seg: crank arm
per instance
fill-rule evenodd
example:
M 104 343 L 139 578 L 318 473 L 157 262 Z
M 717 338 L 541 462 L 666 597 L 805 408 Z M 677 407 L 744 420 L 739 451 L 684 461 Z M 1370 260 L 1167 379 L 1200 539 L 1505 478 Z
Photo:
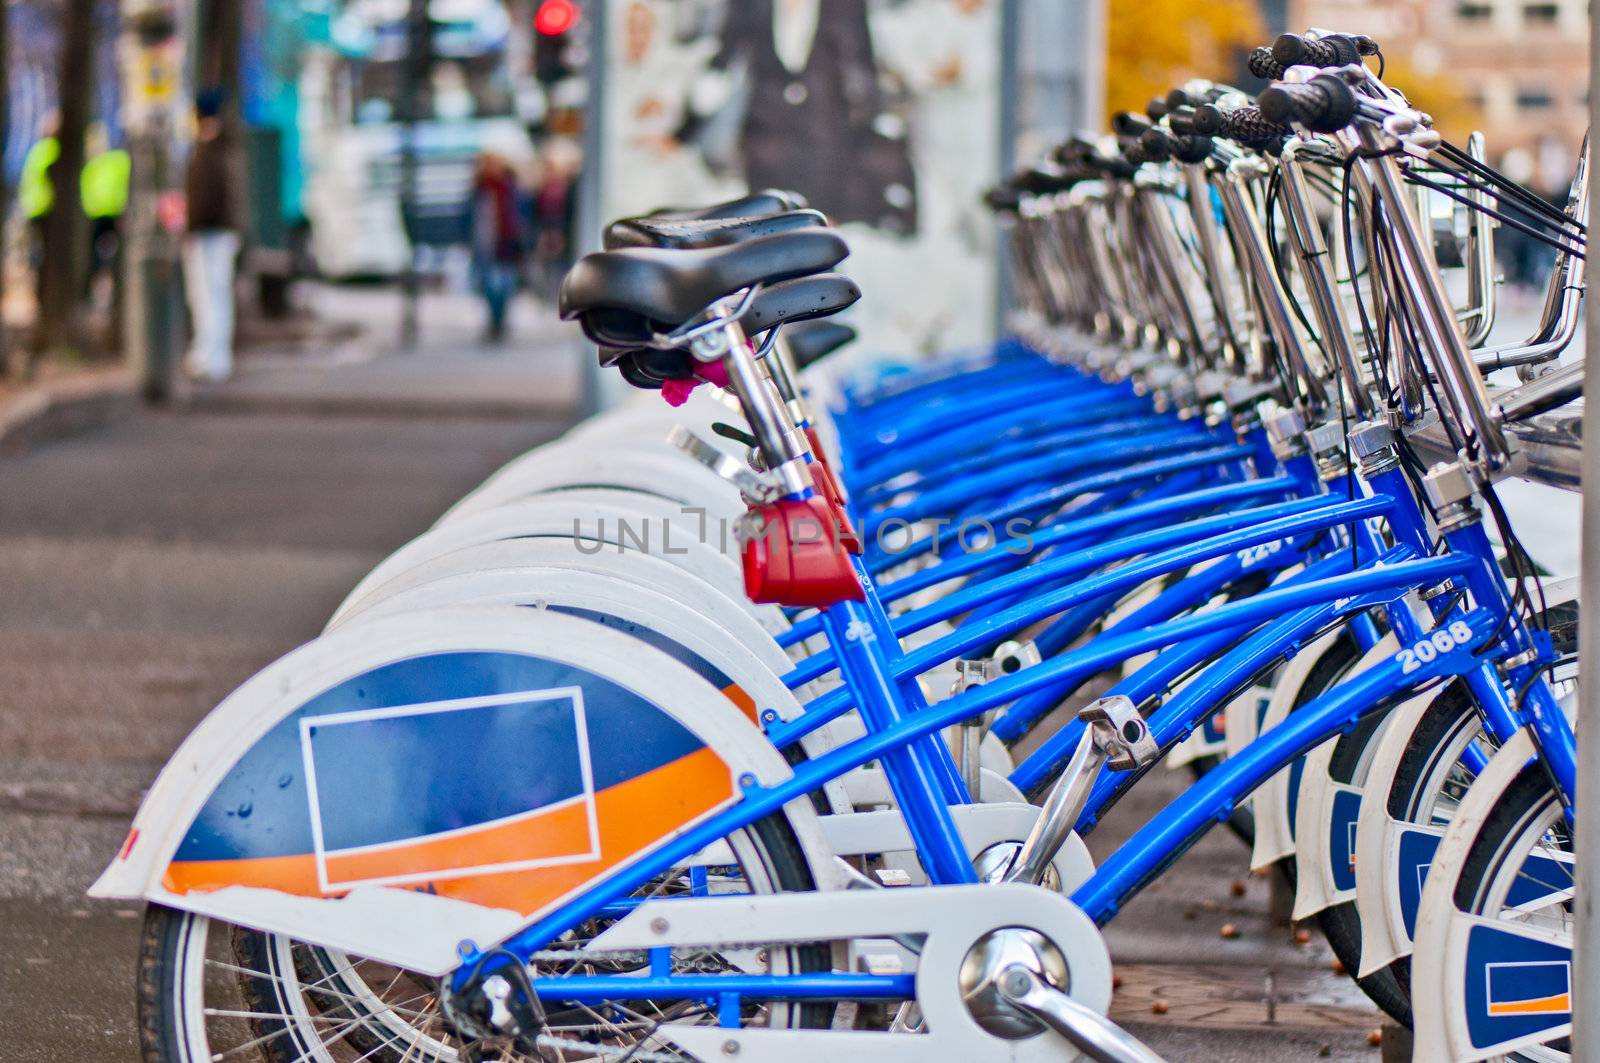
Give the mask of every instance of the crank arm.
M 1076 1001 L 1060 990 L 1048 984 L 1026 966 L 1018 964 L 1004 970 L 997 981 L 1000 994 L 1015 1006 L 1027 1012 L 1064 1037 L 1087 1056 L 1099 1063 L 1166 1063 L 1163 1059 L 1106 1017 Z

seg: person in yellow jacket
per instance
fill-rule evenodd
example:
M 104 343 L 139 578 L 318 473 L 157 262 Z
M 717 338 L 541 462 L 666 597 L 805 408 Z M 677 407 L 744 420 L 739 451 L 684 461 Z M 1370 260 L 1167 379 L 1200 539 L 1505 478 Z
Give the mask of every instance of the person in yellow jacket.
M 40 134 L 25 156 L 17 190 L 18 205 L 27 221 L 29 238 L 28 256 L 35 280 L 35 298 L 39 298 L 42 293 L 44 230 L 46 220 L 54 204 L 54 191 L 49 171 L 60 156 L 60 145 L 56 133 L 58 118 L 52 114 L 41 123 Z
M 88 132 L 86 160 L 80 175 L 80 198 L 83 211 L 90 221 L 90 263 L 85 285 L 92 285 L 95 277 L 114 263 L 117 246 L 119 221 L 127 206 L 132 162 L 126 150 L 110 147 L 105 126 L 97 122 Z M 54 132 L 55 121 L 52 117 L 44 123 L 45 132 L 30 148 L 25 157 L 18 184 L 18 204 L 33 231 L 35 265 L 42 254 L 44 222 L 54 207 L 55 194 L 51 169 L 60 157 L 60 143 Z
M 87 158 L 80 176 L 80 193 L 83 210 L 90 221 L 90 245 L 89 268 L 85 279 L 86 291 L 91 289 L 97 277 L 103 272 L 114 268 L 120 245 L 120 220 L 127 207 L 131 169 L 131 161 L 127 150 L 110 147 L 104 125 L 97 123 L 89 132 Z

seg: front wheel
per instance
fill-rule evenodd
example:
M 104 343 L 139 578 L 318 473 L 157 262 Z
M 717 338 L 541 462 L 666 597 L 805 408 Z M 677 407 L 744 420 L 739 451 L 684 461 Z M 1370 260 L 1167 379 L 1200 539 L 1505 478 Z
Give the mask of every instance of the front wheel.
M 1456 885 L 1455 902 L 1461 910 L 1505 922 L 1539 927 L 1571 940 L 1573 929 L 1574 858 L 1571 833 L 1560 801 L 1541 765 L 1533 764 L 1523 770 L 1485 820 L 1471 846 Z M 1517 1063 L 1565 1063 L 1571 1059 L 1570 1037 L 1561 1035 L 1494 1059 Z

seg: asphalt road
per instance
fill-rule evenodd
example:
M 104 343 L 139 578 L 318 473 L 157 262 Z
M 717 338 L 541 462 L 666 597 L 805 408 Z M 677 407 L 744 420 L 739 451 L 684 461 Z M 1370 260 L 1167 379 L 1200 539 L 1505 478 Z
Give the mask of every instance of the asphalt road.
M 135 1059 L 133 971 L 139 921 L 134 907 L 90 902 L 82 892 L 117 850 L 142 790 L 193 724 L 227 692 L 261 666 L 316 633 L 345 592 L 387 552 L 425 528 L 451 503 L 506 460 L 559 432 L 558 422 L 532 419 L 442 420 L 194 414 L 139 415 L 85 435 L 20 454 L 0 454 L 0 1058 L 10 1063 L 121 1063 Z
M 82 893 L 119 846 L 143 788 L 196 721 L 240 680 L 316 631 L 347 590 L 383 555 L 419 531 L 492 469 L 558 430 L 558 424 L 523 419 L 424 421 L 324 415 L 145 414 L 81 437 L 20 454 L 0 454 L 0 1058 L 10 1063 L 134 1060 L 133 973 L 139 914 L 134 907 L 88 901 Z M 1378 1020 L 1315 939 L 1306 944 L 1269 917 L 1268 882 L 1241 877 L 1247 854 L 1236 840 L 1218 830 L 1118 917 L 1109 934 L 1121 981 L 1114 1014 L 1175 1063 L 1313 1059 L 1378 1060 L 1365 1038 Z M 1186 776 L 1157 771 L 1090 841 L 1102 855 L 1176 791 Z

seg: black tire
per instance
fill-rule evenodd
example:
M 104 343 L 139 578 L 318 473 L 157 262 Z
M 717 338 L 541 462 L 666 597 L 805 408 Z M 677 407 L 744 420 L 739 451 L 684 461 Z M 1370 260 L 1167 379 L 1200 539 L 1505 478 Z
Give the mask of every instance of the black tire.
M 146 908 L 138 965 L 138 1025 L 143 1063 L 202 1063 L 190 1053 L 184 1032 L 188 1018 L 183 990 L 185 954 L 196 928 L 207 924 L 203 917 L 152 903 Z M 298 1040 L 291 1024 L 278 1017 L 289 1013 L 281 980 L 272 974 L 274 945 L 284 939 L 240 927 L 212 923 L 211 930 L 226 930 L 239 972 L 231 972 L 241 1002 L 260 1014 L 250 1017 L 248 1039 L 263 1038 L 256 1056 L 264 1063 L 285 1063 L 304 1057 L 304 1042 Z M 805 892 L 815 889 L 815 882 L 793 829 L 781 812 L 748 827 L 747 840 L 757 853 L 774 892 Z M 349 1056 L 381 1063 L 396 1063 L 406 1055 L 402 1049 L 384 1046 L 387 1039 L 375 1026 L 358 1025 L 340 1040 L 350 1048 Z M 788 947 L 788 969 L 799 973 L 831 970 L 831 951 L 825 943 Z M 826 1027 L 832 1020 L 833 1006 L 826 1002 L 808 1002 L 796 1008 L 787 1025 L 810 1028 Z M 320 948 L 299 944 L 294 946 L 296 968 L 303 962 L 315 965 Z M 340 1022 L 351 1021 L 348 1004 L 334 1009 L 318 1008 L 319 1015 L 336 1015 Z M 410 1061 L 430 1063 L 412 1051 Z M 313 965 L 309 972 L 324 977 Z

